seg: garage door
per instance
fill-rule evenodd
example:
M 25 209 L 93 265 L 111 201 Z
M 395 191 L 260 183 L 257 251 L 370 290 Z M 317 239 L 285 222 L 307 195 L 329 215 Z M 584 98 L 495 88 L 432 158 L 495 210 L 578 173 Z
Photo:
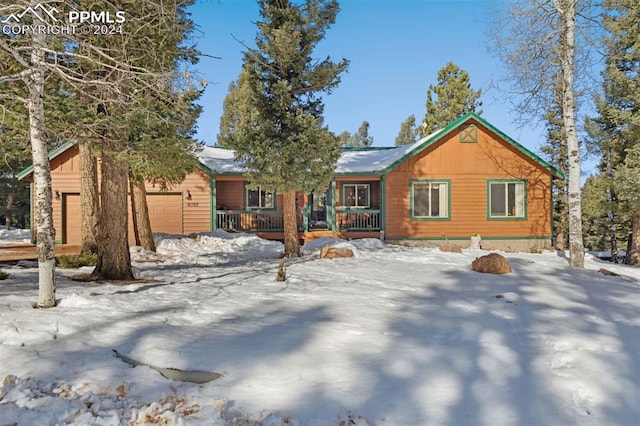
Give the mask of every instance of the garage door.
M 151 226 L 153 232 L 159 232 L 171 234 L 183 234 L 182 203 L 182 194 L 150 193 L 147 197 Z M 63 229 L 62 241 L 66 244 L 81 244 L 81 225 L 80 194 L 63 194 L 62 231 Z M 130 244 L 134 244 L 133 235 L 133 229 L 131 215 L 131 210 L 129 205 L 129 239 Z
M 182 194 L 152 193 L 147 193 L 147 200 L 152 231 L 171 234 L 183 234 L 182 198 Z
M 78 245 L 81 244 L 81 221 L 80 198 L 80 194 L 63 194 L 62 213 L 62 242 L 65 244 L 74 244 Z

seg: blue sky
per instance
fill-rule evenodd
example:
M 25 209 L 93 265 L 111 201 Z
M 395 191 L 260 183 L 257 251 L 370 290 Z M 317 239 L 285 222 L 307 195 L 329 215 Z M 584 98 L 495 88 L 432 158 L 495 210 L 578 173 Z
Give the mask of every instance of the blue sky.
M 437 71 L 451 61 L 468 72 L 474 89 L 482 89 L 483 117 L 499 129 L 535 152 L 539 152 L 544 136 L 544 126 L 535 122 L 525 128 L 515 124 L 519 114 L 512 111 L 512 99 L 505 90 L 500 90 L 491 85 L 505 75 L 502 66 L 488 51 L 493 42 L 486 35 L 491 9 L 500 6 L 498 0 L 344 0 L 335 25 L 328 30 L 326 39 L 318 46 L 316 57 L 323 58 L 328 55 L 337 60 L 344 58 L 350 59 L 350 66 L 340 85 L 331 95 L 325 96 L 325 122 L 336 135 L 345 130 L 354 133 L 365 119 L 370 123 L 370 134 L 374 139 L 374 146 L 393 146 L 403 120 L 413 113 L 420 122 L 425 114 L 426 91 L 429 85 L 437 83 Z M 202 52 L 222 59 L 203 58 L 198 66 L 199 72 L 209 83 L 202 100 L 204 110 L 199 122 L 198 137 L 208 145 L 215 144 L 224 99 L 230 83 L 238 78 L 242 62 L 243 43 L 253 47 L 256 33 L 255 21 L 259 18 L 257 2 L 250 0 L 202 0 L 192 7 L 192 16 L 199 28 L 197 43 Z

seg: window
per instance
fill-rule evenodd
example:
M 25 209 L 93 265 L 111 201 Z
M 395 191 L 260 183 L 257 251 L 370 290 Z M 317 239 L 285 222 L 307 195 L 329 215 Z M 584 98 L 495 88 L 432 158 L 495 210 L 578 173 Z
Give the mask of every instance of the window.
M 489 207 L 488 205 L 489 214 L 489 218 L 501 219 L 502 218 L 525 218 L 526 214 L 525 204 L 525 197 L 526 191 L 525 182 L 519 181 L 489 181 L 488 186 L 489 192 L 488 197 Z
M 343 206 L 347 207 L 368 208 L 370 207 L 370 188 L 369 184 L 342 184 L 343 202 Z
M 419 181 L 412 181 L 411 186 L 411 214 L 412 218 L 423 219 L 449 219 L 449 197 L 450 181 L 429 181 L 421 180 Z
M 477 130 L 477 126 L 474 124 L 469 124 L 469 125 L 462 127 L 460 131 L 460 143 L 475 143 L 478 141 Z
M 275 195 L 273 192 L 267 191 L 261 189 L 253 190 L 246 188 L 246 207 L 250 209 L 271 209 L 275 208 Z

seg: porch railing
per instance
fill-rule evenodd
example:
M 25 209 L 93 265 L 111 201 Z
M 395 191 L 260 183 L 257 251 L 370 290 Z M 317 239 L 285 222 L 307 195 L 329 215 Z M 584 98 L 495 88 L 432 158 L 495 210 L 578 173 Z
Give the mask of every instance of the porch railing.
M 283 222 L 283 211 L 257 211 L 235 210 L 220 210 L 216 212 L 217 220 L 216 224 L 218 229 L 230 231 L 251 231 L 255 232 L 272 231 L 283 231 L 284 227 Z M 298 229 L 302 231 L 303 221 L 302 212 L 297 213 L 297 221 Z
M 336 211 L 336 224 L 338 229 L 345 230 L 380 230 L 380 210 L 374 209 L 354 209 L 352 210 L 340 210 Z

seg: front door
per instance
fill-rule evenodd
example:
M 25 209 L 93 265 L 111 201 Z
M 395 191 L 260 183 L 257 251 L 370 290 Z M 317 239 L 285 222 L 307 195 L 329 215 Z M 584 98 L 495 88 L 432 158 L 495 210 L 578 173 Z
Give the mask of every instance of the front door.
M 322 195 L 312 192 L 309 197 L 309 204 L 310 208 L 309 215 L 309 229 L 328 229 L 327 214 L 327 202 L 328 198 L 326 192 Z

